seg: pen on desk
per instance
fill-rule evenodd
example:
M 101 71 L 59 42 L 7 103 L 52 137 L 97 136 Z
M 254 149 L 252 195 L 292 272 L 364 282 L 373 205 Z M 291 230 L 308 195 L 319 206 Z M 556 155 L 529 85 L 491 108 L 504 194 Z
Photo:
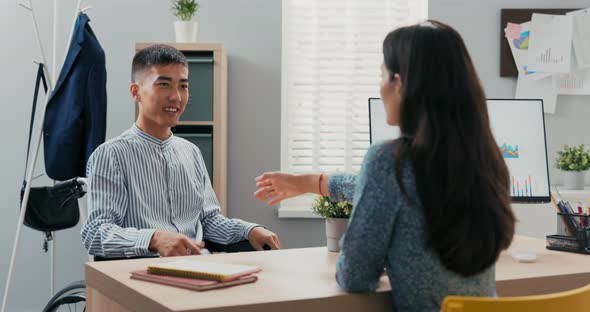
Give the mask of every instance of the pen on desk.
M 570 216 L 571 212 L 569 210 L 567 206 L 567 203 L 561 200 L 558 204 L 564 215 L 566 223 L 566 228 L 571 236 L 575 237 L 579 227 L 577 222 L 574 220 L 572 216 Z
M 568 216 L 567 209 L 561 200 L 557 202 L 557 206 L 562 214 L 561 217 L 562 217 L 566 232 L 570 235 L 573 236 L 574 234 L 572 226 Z
M 586 226 L 585 221 L 585 219 L 583 215 L 583 210 L 581 206 L 582 205 L 578 205 L 578 213 L 583 216 L 580 216 L 580 223 L 581 227 L 585 227 Z
M 552 202 L 554 206 L 558 212 L 561 212 L 561 209 L 560 211 L 558 200 L 557 200 L 552 192 L 550 192 L 550 197 Z
M 554 186 L 558 196 L 558 204 L 561 204 L 560 209 L 561 207 L 563 211 L 561 212 L 568 214 L 575 213 L 571 207 L 568 201 L 563 200 L 560 193 L 557 188 L 557 187 Z
M 575 212 L 571 206 L 569 202 L 566 201 L 565 203 L 568 210 L 568 213 L 572 214 L 576 213 Z
M 557 194 L 557 196 L 552 192 L 550 192 L 550 197 L 558 211 L 559 212 L 563 213 L 567 213 L 568 212 L 564 211 L 564 202 L 561 198 L 561 195 L 556 187 L 554 185 L 553 189 L 554 188 Z
M 568 234 L 573 236 L 573 233 L 571 233 L 569 224 L 564 215 L 564 211 L 562 207 L 561 206 L 561 200 L 557 199 L 553 192 L 550 192 L 550 197 L 553 204 L 560 218 L 562 223 L 565 230 Z
M 563 214 L 568 215 L 569 213 L 568 209 L 564 202 L 560 201 L 558 204 L 558 205 L 560 209 Z
M 554 189 L 555 189 L 558 196 L 556 200 L 551 193 L 551 199 L 557 202 L 556 205 L 563 215 L 562 216 L 562 220 L 565 226 L 566 232 L 571 236 L 575 238 L 577 234 L 580 227 L 579 225 L 571 215 L 575 213 L 571 208 L 571 207 L 567 201 L 562 200 L 561 195 L 556 187 L 554 185 Z

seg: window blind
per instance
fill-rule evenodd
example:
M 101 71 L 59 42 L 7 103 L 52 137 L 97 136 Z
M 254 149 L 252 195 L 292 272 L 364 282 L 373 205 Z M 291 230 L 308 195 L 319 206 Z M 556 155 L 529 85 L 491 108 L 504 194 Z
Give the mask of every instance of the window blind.
M 282 51 L 282 83 L 281 170 L 289 173 L 327 172 L 358 172 L 369 144 L 368 97 L 379 97 L 379 88 L 381 76 L 380 68 L 382 61 L 382 42 L 388 32 L 400 26 L 412 24 L 425 19 L 427 15 L 427 0 L 283 0 Z M 281 207 L 309 209 L 310 198 L 301 198 L 282 202 Z

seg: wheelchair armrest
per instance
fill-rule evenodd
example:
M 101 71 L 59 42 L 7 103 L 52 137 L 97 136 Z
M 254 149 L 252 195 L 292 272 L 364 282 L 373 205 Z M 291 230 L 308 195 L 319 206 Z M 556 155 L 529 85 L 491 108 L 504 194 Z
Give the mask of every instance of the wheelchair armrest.
M 226 252 L 230 253 L 235 252 L 240 252 L 255 251 L 254 247 L 250 243 L 247 239 L 236 243 L 226 245 L 209 241 L 204 239 L 205 244 L 205 248 L 211 252 Z
M 211 252 L 228 252 L 226 253 L 241 252 L 256 251 L 254 247 L 250 243 L 247 239 L 239 242 L 227 245 L 204 240 L 205 244 L 205 248 Z M 152 256 L 133 257 L 127 258 L 123 257 L 113 258 L 107 258 L 98 256 L 94 256 L 94 262 L 102 261 L 123 260 L 135 259 L 148 258 L 155 258 Z M 266 250 L 270 250 L 269 246 L 265 245 L 263 248 Z
M 136 259 L 151 258 L 157 258 L 159 257 L 151 256 L 146 256 L 132 257 L 126 258 L 128 257 L 123 257 L 109 258 L 98 256 L 94 256 L 94 258 L 93 258 L 95 262 L 105 261 L 124 260 Z
M 244 240 L 236 243 L 226 245 L 213 242 L 204 239 L 205 244 L 205 248 L 211 252 L 226 252 L 230 253 L 237 252 L 241 252 L 256 251 L 256 249 L 252 246 L 248 240 Z M 270 250 L 269 246 L 265 245 L 263 248 L 266 250 Z

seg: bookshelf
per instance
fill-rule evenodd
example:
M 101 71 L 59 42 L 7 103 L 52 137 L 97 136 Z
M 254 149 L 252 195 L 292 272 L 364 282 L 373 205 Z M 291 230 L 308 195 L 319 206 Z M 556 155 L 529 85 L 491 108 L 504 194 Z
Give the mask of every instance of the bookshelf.
M 220 203 L 222 215 L 226 215 L 227 209 L 226 204 L 227 182 L 227 55 L 223 45 L 219 43 L 168 43 L 142 42 L 135 45 L 136 51 L 155 44 L 166 44 L 174 47 L 183 53 L 187 58 L 189 66 L 189 99 L 185 111 L 181 117 L 178 125 L 172 129 L 173 133 L 188 140 L 198 146 L 202 154 L 215 192 Z

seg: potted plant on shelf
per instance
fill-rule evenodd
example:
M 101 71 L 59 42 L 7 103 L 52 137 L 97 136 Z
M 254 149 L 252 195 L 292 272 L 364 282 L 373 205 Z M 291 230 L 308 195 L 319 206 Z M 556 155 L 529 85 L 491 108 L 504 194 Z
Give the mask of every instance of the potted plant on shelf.
M 199 6 L 196 0 L 172 0 L 172 13 L 181 20 L 175 22 L 175 34 L 176 42 L 196 42 L 198 29 L 198 24 L 196 21 L 192 21 L 193 16 L 195 15 L 199 8 Z
M 315 199 L 311 210 L 316 214 L 325 218 L 326 222 L 326 227 L 327 247 L 329 251 L 339 252 L 339 243 L 340 239 L 346 230 L 348 225 L 348 220 L 352 210 L 352 203 L 347 201 L 341 202 L 334 202 L 325 196 L 320 196 Z
M 566 189 L 572 189 L 576 190 L 584 188 L 584 175 L 586 170 L 590 169 L 590 152 L 586 150 L 584 144 L 571 147 L 565 144 L 562 151 L 558 151 L 558 158 L 557 156 L 555 167 L 563 171 L 564 185 Z

